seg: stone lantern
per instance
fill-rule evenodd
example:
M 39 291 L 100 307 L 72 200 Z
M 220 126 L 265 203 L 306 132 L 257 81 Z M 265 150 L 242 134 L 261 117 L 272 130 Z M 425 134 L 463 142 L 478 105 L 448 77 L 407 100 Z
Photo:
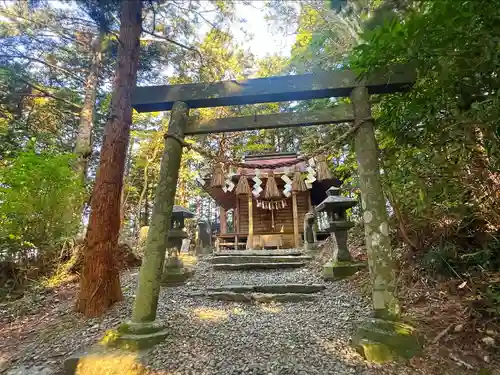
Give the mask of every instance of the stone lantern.
M 183 230 L 185 225 L 184 220 L 187 218 L 192 218 L 196 215 L 182 206 L 175 205 L 172 212 L 171 225 L 168 234 L 168 248 L 175 248 L 180 251 L 182 244 L 183 239 L 188 237 L 187 233 Z
M 161 282 L 164 285 L 175 286 L 183 283 L 192 273 L 189 269 L 185 268 L 183 263 L 179 257 L 179 255 L 183 239 L 187 238 L 188 236 L 184 230 L 184 220 L 196 216 L 192 212 L 181 206 L 175 205 L 172 212 L 171 226 L 168 232 L 167 247 L 167 258 L 164 265 Z
M 347 236 L 348 230 L 354 226 L 354 223 L 348 221 L 346 211 L 351 208 L 357 205 L 357 200 L 339 195 L 342 188 L 332 187 L 327 190 L 327 198 L 316 207 L 317 212 L 326 212 L 328 217 L 329 229 L 333 244 L 333 250 L 332 259 L 323 266 L 323 277 L 327 280 L 334 280 L 352 275 L 365 265 L 363 263 L 353 263 L 352 259 L 347 246 Z

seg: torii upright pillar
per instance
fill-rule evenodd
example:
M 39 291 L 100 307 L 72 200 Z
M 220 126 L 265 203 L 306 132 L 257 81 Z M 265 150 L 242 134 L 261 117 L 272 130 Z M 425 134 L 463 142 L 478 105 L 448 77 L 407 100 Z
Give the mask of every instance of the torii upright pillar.
M 365 237 L 372 288 L 372 299 L 375 317 L 380 319 L 369 318 L 359 323 L 355 334 L 351 342 L 354 347 L 364 355 L 367 360 L 379 363 L 393 360 L 397 357 L 409 358 L 419 353 L 421 349 L 421 340 L 413 327 L 399 321 L 400 311 L 398 301 L 395 294 L 397 276 L 394 256 L 389 235 L 388 216 L 386 208 L 386 202 L 382 187 L 378 159 L 378 149 L 375 137 L 374 126 L 374 121 L 371 115 L 368 88 L 360 86 L 352 89 L 351 98 L 356 122 L 361 124 L 356 133 L 354 140 L 362 198 L 363 218 L 365 230 Z
M 167 334 L 160 323 L 155 322 L 158 301 L 160 290 L 160 282 L 165 259 L 165 254 L 167 246 L 167 234 L 170 227 L 182 154 L 182 146 L 180 142 L 184 137 L 184 131 L 188 118 L 188 106 L 182 102 L 176 102 L 173 106 L 167 133 L 165 137 L 165 145 L 160 168 L 160 174 L 155 196 L 150 227 L 148 233 L 145 252 L 139 274 L 139 279 L 131 322 L 122 325 L 120 330 L 123 334 L 121 339 L 127 341 L 127 334 L 132 334 L 134 342 L 141 347 L 141 337 L 149 345 L 162 340 Z
M 373 307 L 376 315 L 383 317 L 397 317 L 399 313 L 399 305 L 395 295 L 396 275 L 396 269 L 389 235 L 388 216 L 386 208 L 386 202 L 382 187 L 378 159 L 378 150 L 374 130 L 374 123 L 371 113 L 368 89 L 364 87 L 358 87 L 353 89 L 351 96 L 355 118 L 355 122 L 363 122 L 355 135 L 355 147 L 362 198 L 363 218 L 370 273 L 372 280 L 372 291 Z

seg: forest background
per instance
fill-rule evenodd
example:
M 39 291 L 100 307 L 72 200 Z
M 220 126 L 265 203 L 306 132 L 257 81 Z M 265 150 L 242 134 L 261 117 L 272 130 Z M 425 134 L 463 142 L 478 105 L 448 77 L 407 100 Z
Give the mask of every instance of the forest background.
M 384 190 L 391 216 L 393 242 L 399 256 L 403 290 L 422 278 L 429 284 L 444 280 L 454 280 L 452 293 L 465 294 L 472 318 L 497 319 L 500 312 L 500 202 L 500 96 L 499 1 L 440 0 L 436 1 L 388 0 L 278 1 L 180 1 L 144 2 L 138 73 L 138 85 L 201 82 L 295 74 L 348 67 L 361 74 L 394 63 L 411 63 L 418 73 L 412 92 L 372 97 Z M 67 262 L 84 235 L 99 161 L 105 123 L 109 119 L 112 82 L 117 66 L 119 6 L 110 0 L 5 2 L 0 6 L 0 234 L 1 296 L 8 299 L 36 280 L 45 280 Z M 126 156 L 120 211 L 120 241 L 136 244 L 140 228 L 149 224 L 168 117 L 162 113 L 134 114 Z M 200 136 L 188 140 L 217 154 L 237 159 L 248 153 L 271 152 L 309 152 L 345 131 L 344 125 L 250 131 L 244 133 Z M 336 106 L 338 101 L 322 100 L 204 109 L 192 112 L 203 119 L 220 117 L 320 109 Z M 184 151 L 175 203 L 194 209 L 208 196 L 195 181 L 196 172 L 204 167 L 204 159 L 194 151 Z M 353 146 L 348 144 L 327 154 L 332 173 L 350 187 L 358 184 Z

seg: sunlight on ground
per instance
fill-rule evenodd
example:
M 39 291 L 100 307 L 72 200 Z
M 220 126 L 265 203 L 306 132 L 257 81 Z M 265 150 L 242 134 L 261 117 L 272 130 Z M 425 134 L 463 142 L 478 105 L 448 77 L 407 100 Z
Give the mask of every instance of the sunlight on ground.
M 199 259 L 195 256 L 188 254 L 184 253 L 180 253 L 179 257 L 185 266 L 192 267 L 197 264 L 198 260 Z
M 259 305 L 260 309 L 266 312 L 273 313 L 279 313 L 283 310 L 282 306 L 278 305 L 274 303 L 270 303 L 268 304 L 261 304 Z
M 161 370 L 157 371 L 145 368 L 143 364 L 141 363 L 139 355 L 135 352 L 116 350 L 109 350 L 103 349 L 102 353 L 97 352 L 97 353 L 87 355 L 79 360 L 75 375 L 180 375 L 180 373 Z
M 239 307 L 235 307 L 234 309 L 233 307 L 232 313 L 235 315 L 244 315 L 246 314 L 244 310 L 243 309 Z
M 77 275 L 68 273 L 66 270 L 62 270 L 53 274 L 53 275 L 47 278 L 42 278 L 41 283 L 42 287 L 47 288 L 55 288 L 65 284 L 71 283 L 77 279 Z
M 219 309 L 209 308 L 196 308 L 192 311 L 196 317 L 201 320 L 208 320 L 216 322 L 224 320 L 228 318 L 228 313 L 225 311 Z
M 42 278 L 41 285 L 46 288 L 55 288 L 60 286 L 71 282 L 76 280 L 78 276 L 71 272 L 70 271 L 75 265 L 78 261 L 80 257 L 73 255 L 69 260 L 59 265 L 55 271 L 51 276 Z M 73 250 L 75 254 L 79 253 L 77 246 Z
M 318 341 L 319 345 L 322 347 L 333 356 L 343 359 L 345 363 L 353 365 L 359 364 L 362 359 L 362 357 L 351 347 L 348 339 L 343 340 L 341 339 L 327 340 L 319 338 Z
M 87 355 L 79 360 L 76 375 L 127 375 L 146 375 L 147 371 L 139 361 L 139 359 L 136 353 L 121 351 L 115 351 L 111 353 L 106 352 Z

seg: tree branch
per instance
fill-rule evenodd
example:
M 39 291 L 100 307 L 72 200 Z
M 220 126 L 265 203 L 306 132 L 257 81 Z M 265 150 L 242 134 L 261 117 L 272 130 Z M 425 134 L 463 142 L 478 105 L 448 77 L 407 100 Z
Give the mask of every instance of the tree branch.
M 212 22 L 206 19 L 202 14 L 203 13 L 207 12 L 205 11 L 200 11 L 183 7 L 175 1 L 170 2 L 175 6 L 183 11 L 184 11 L 184 13 L 188 15 L 191 13 L 195 13 L 212 27 L 212 28 L 217 29 L 219 27 Z M 217 10 L 215 9 L 211 11 L 209 12 L 213 12 Z
M 37 32 L 44 28 L 49 30 L 57 35 L 63 39 L 79 44 L 86 47 L 86 44 L 81 42 L 77 38 L 61 33 L 57 27 L 57 25 L 51 25 L 42 23 L 38 23 L 35 21 L 17 14 L 9 13 L 7 9 L 0 9 L 0 14 L 2 14 L 8 18 L 13 22 L 22 27 L 22 23 L 18 20 L 20 19 L 24 21 L 28 22 L 36 26 L 38 28 Z
M 0 54 L 0 58 L 4 57 L 9 58 L 17 58 L 29 60 L 34 61 L 40 63 L 49 67 L 60 71 L 74 78 L 80 82 L 85 84 L 85 80 L 81 78 L 75 74 L 67 70 L 56 65 L 54 65 L 45 61 L 34 57 L 28 56 L 19 53 L 12 55 L 4 54 Z
M 43 89 L 21 77 L 17 76 L 16 75 L 16 79 L 26 84 L 32 88 L 42 93 L 47 97 L 49 97 L 55 100 L 59 101 L 68 105 L 79 111 L 81 110 L 81 107 L 76 104 L 65 99 L 57 96 L 44 89 Z
M 181 43 L 164 36 L 156 34 L 153 32 L 146 30 L 143 27 L 142 31 L 146 34 L 150 35 L 155 38 L 154 39 L 148 38 L 141 38 L 141 40 L 150 41 L 166 41 L 184 49 L 186 49 L 196 53 L 200 58 L 200 59 L 204 59 L 200 51 L 193 47 L 185 45 Z

